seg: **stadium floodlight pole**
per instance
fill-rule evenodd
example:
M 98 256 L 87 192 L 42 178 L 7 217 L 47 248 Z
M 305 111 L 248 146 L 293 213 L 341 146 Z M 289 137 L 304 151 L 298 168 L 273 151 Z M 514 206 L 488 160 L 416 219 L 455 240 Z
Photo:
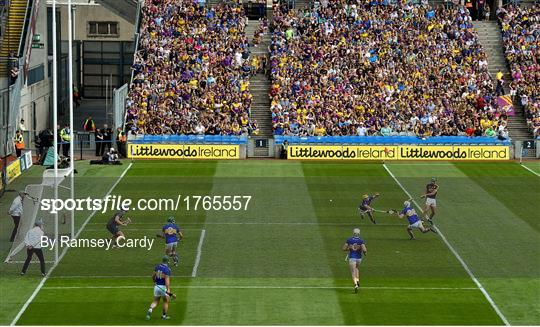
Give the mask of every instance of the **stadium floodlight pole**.
M 52 0 L 52 30 L 53 38 L 52 36 L 53 48 L 53 111 L 54 145 L 54 194 L 55 200 L 58 199 L 58 131 L 57 102 L 58 98 L 57 89 L 57 37 L 56 12 L 56 0 Z M 56 211 L 54 215 L 54 238 L 56 242 L 55 251 L 55 262 L 58 262 L 58 257 L 59 253 L 58 248 L 59 241 L 58 224 L 58 212 Z
M 75 169 L 74 162 L 74 135 L 73 112 L 73 48 L 72 13 L 72 0 L 68 0 L 68 69 L 68 78 L 69 88 L 68 88 L 70 124 L 70 169 L 71 167 L 70 176 L 70 197 L 73 201 L 74 197 L 74 173 Z M 75 238 L 74 215 L 74 210 L 71 210 L 71 238 Z

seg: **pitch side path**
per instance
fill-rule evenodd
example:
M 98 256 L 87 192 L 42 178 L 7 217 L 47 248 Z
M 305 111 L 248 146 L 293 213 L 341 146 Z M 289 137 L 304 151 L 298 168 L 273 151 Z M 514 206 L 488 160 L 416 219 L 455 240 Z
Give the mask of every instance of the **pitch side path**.
M 30 303 L 29 298 L 41 281 L 36 264 L 32 265 L 26 277 L 19 277 L 20 264 L 2 264 L 0 323 L 28 325 L 154 325 L 245 325 L 249 324 L 336 325 L 348 324 L 371 325 L 501 325 L 506 318 L 510 324 L 540 324 L 540 216 L 540 178 L 531 171 L 540 171 L 537 163 L 527 163 L 528 170 L 516 163 L 387 163 L 386 167 L 379 163 L 247 161 L 136 161 L 110 193 L 134 199 L 199 195 L 248 195 L 252 197 L 247 209 L 238 211 L 186 210 L 184 206 L 176 211 L 131 211 L 133 223 L 123 229 L 127 237 L 155 237 L 168 216 L 173 215 L 186 234 L 180 247 L 181 265 L 173 269 L 172 289 L 179 296 L 170 306 L 171 321 L 160 321 L 158 309 L 149 323 L 143 319 L 152 295 L 151 271 L 163 254 L 163 242 L 158 239 L 150 251 L 141 248 L 106 251 L 102 249 L 70 249 Z M 423 234 L 416 232 L 417 241 L 409 241 L 405 229 L 406 223 L 393 216 L 376 214 L 378 226 L 358 217 L 356 207 L 362 194 L 380 192 L 381 196 L 372 205 L 379 209 L 399 209 L 409 193 L 417 198 L 431 177 L 437 177 L 440 185 L 436 223 L 448 243 L 433 233 Z M 82 164 L 78 167 L 81 184 L 77 183 L 77 197 L 102 196 L 108 192 L 126 168 L 128 163 L 120 167 L 92 167 Z M 354 227 L 360 227 L 369 252 L 361 266 L 361 290 L 355 296 L 341 246 Z M 78 238 L 107 238 L 105 224 L 111 214 L 95 213 Z M 1 255 L 7 254 L 11 220 L 2 218 Z M 0 209 L 6 212 L 14 193 L 1 198 Z M 81 212 L 77 214 L 77 230 L 92 212 Z M 91 177 L 96 183 L 88 183 L 86 177 Z M 40 176 L 38 168 L 30 173 Z

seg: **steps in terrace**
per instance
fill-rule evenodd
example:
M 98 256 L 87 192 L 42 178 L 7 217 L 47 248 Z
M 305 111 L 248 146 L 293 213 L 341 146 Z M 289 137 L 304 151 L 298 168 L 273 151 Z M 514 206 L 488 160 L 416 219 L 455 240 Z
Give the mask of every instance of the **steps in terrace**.
M 474 27 L 477 32 L 479 41 L 487 55 L 489 71 L 494 80 L 499 69 L 503 73 L 504 79 L 507 85 L 511 80 L 511 77 L 505 57 L 500 28 L 496 21 L 475 21 L 473 23 Z M 532 138 L 532 135 L 527 126 L 524 114 L 524 109 L 519 102 L 514 99 L 515 116 L 510 116 L 508 122 L 508 129 L 510 137 L 515 141 L 527 140 Z

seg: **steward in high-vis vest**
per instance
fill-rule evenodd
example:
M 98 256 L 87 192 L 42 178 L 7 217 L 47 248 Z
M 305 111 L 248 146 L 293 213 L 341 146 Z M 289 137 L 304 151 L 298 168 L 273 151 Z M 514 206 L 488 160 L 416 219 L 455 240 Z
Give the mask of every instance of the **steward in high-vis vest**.
M 117 130 L 116 142 L 118 150 L 118 151 L 122 157 L 127 158 L 127 153 L 126 149 L 127 137 L 124 131 L 119 127 Z
M 85 120 L 83 126 L 83 130 L 87 132 L 93 132 L 96 130 L 96 126 L 93 120 L 92 116 L 88 116 Z
M 60 138 L 62 142 L 62 152 L 64 157 L 69 157 L 70 143 L 71 138 L 70 133 L 70 128 L 69 124 L 65 124 L 64 128 L 60 130 Z
M 23 151 L 25 147 L 24 139 L 21 131 L 19 130 L 17 130 L 14 139 L 14 143 L 17 157 L 20 157 L 22 153 L 22 149 Z

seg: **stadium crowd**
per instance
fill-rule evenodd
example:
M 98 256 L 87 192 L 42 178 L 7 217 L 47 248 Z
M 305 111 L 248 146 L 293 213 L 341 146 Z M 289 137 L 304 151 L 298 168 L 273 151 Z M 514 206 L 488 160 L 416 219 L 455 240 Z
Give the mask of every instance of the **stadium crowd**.
M 413 5 L 405 1 L 390 5 L 387 0 L 338 0 L 334 1 L 321 1 L 312 9 L 296 11 L 276 5 L 274 9 L 274 30 L 271 47 L 271 68 L 272 84 L 270 92 L 274 135 L 404 135 L 435 136 L 439 135 L 500 136 L 506 125 L 506 112 L 497 105 L 496 91 L 487 67 L 487 57 L 477 40 L 469 11 L 465 7 L 441 8 L 432 9 L 427 4 Z
M 249 80 L 251 68 L 247 37 L 244 32 L 247 21 L 242 8 L 240 0 L 224 2 L 213 8 L 206 7 L 203 2 L 195 0 L 144 0 L 141 22 L 139 48 L 135 56 L 134 68 L 134 77 L 127 99 L 127 126 L 133 133 L 148 134 L 204 134 L 239 135 L 249 133 L 249 112 L 252 99 L 249 86 Z
M 521 103 L 525 109 L 527 123 L 536 136 L 540 136 L 540 5 L 537 4 L 529 7 L 521 7 L 510 4 L 506 8 L 502 7 L 497 10 L 497 16 L 501 24 L 505 55 L 510 67 L 512 76 L 511 91 L 513 96 L 519 96 Z

